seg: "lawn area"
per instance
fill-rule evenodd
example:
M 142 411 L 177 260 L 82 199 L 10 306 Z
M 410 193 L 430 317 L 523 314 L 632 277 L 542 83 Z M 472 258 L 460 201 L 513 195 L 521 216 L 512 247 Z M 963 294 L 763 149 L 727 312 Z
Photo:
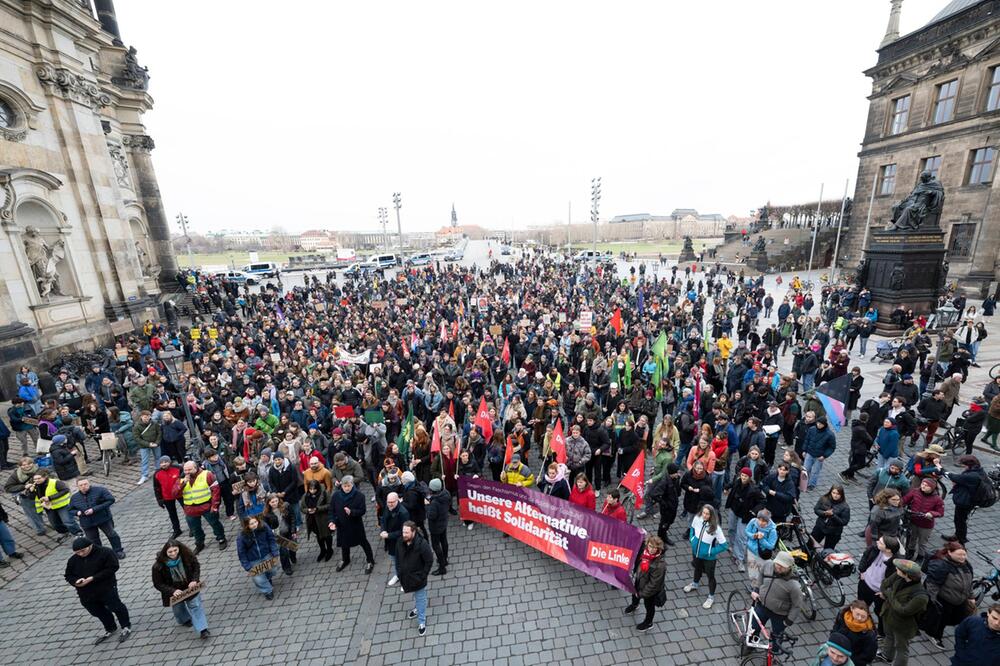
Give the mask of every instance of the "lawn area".
M 193 253 L 193 259 L 195 266 L 227 266 L 234 265 L 238 269 L 250 263 L 249 252 L 236 252 L 206 253 Z M 258 262 L 274 262 L 280 265 L 288 261 L 288 257 L 312 253 L 302 252 L 258 251 Z M 189 264 L 187 251 L 180 250 L 176 252 L 178 264 L 181 268 L 188 268 Z
M 675 254 L 679 253 L 683 246 L 683 240 L 669 241 L 634 241 L 597 243 L 598 251 L 603 251 L 617 253 L 621 252 L 636 253 L 640 255 Z M 694 250 L 699 253 L 705 245 L 705 249 L 722 244 L 722 238 L 694 238 L 693 243 Z M 585 250 L 591 248 L 591 244 L 574 245 Z

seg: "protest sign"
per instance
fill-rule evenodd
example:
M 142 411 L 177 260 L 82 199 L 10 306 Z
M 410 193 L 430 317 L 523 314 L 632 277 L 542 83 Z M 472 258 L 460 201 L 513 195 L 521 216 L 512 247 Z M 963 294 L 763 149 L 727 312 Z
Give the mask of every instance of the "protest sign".
M 617 588 L 634 593 L 632 574 L 633 564 L 642 551 L 644 535 L 637 527 L 532 489 L 462 476 L 459 480 L 460 519 L 491 526 L 548 555 Z

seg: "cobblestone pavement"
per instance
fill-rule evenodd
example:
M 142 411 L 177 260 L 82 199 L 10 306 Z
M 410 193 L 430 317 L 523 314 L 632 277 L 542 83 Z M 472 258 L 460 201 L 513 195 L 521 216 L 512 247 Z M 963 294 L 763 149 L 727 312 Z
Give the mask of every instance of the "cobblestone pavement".
M 366 518 L 378 565 L 371 576 L 363 575 L 363 555 L 356 549 L 351 567 L 336 574 L 337 555 L 330 563 L 315 563 L 318 549 L 313 541 L 303 544 L 294 576 L 275 576 L 275 599 L 269 602 L 257 593 L 239 566 L 235 551 L 236 522 L 224 521 L 231 546 L 221 553 L 211 542 L 201 556 L 205 606 L 213 636 L 205 642 L 176 624 L 149 581 L 154 554 L 170 533 L 166 512 L 157 508 L 149 485 L 134 487 L 138 473 L 134 467 L 116 466 L 107 484 L 119 498 L 113 511 L 128 554 L 118 574 L 121 595 L 130 610 L 134 632 L 128 642 L 91 646 L 101 626 L 79 606 L 74 592 L 61 578 L 70 547 L 48 538 L 35 539 L 19 510 L 5 499 L 20 546 L 29 556 L 5 573 L 5 587 L 0 590 L 0 623 L 9 639 L 0 643 L 0 663 L 20 662 L 27 647 L 37 663 L 114 664 L 213 664 L 221 661 L 251 664 L 314 663 L 376 665 L 421 662 L 430 666 L 452 664 L 493 664 L 497 666 L 559 662 L 601 665 L 620 663 L 658 665 L 739 664 L 728 630 L 724 604 L 731 591 L 741 588 L 743 578 L 727 555 L 719 561 L 717 601 L 711 610 L 702 610 L 703 594 L 685 594 L 681 589 L 690 579 L 690 549 L 682 541 L 667 550 L 669 604 L 657 614 L 652 630 L 641 635 L 634 630 L 635 618 L 622 615 L 628 596 L 480 525 L 470 532 L 453 516 L 450 526 L 451 564 L 447 576 L 430 579 L 427 635 L 419 638 L 414 621 L 405 618 L 413 600 L 396 587 L 386 588 L 390 563 L 378 544 L 373 507 Z M 836 610 L 819 599 L 819 614 L 815 622 L 797 622 L 789 631 L 801 637 L 791 664 L 807 664 L 830 630 Z M 1000 509 L 1000 505 L 975 513 L 970 526 L 971 548 L 989 552 L 1000 547 Z M 853 515 L 840 549 L 861 555 L 863 543 L 859 536 L 868 509 L 861 483 L 846 488 Z M 963 403 L 986 382 L 988 367 L 1000 361 L 1000 337 L 993 327 L 979 357 L 984 369 L 974 370 L 963 392 Z M 945 635 L 946 652 L 937 651 L 925 638 L 913 643 L 911 664 L 947 665 L 953 643 L 951 628 Z M 846 463 L 848 430 L 838 436 L 838 450 L 824 470 L 820 487 L 826 489 Z M 864 398 L 875 392 L 885 367 L 862 362 L 868 380 Z M 952 532 L 953 505 L 948 499 L 938 533 Z M 810 508 L 821 491 L 811 491 L 802 502 L 811 524 Z M 992 453 L 979 452 L 985 467 L 999 461 Z M 856 576 L 845 581 L 850 602 L 857 584 Z M 971 559 L 978 575 L 986 572 L 978 558 Z M 681 534 L 679 523 L 671 531 L 676 541 Z M 655 517 L 641 523 L 655 530 Z M 106 484 L 100 472 L 94 481 Z

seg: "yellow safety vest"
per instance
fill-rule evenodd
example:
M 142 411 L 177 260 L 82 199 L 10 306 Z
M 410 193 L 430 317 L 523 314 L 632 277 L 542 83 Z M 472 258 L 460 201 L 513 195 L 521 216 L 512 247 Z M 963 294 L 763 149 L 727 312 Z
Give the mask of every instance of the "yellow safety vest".
M 212 498 L 212 494 L 210 486 L 207 481 L 207 471 L 202 471 L 197 476 L 193 484 L 185 483 L 182 495 L 182 500 L 185 505 L 195 505 L 204 504 L 210 502 Z
M 55 500 L 50 500 L 50 510 L 56 510 L 66 507 L 70 502 L 70 493 L 66 492 L 63 496 Z M 50 479 L 47 484 L 44 496 L 50 498 L 58 492 L 55 479 Z M 44 507 L 40 498 L 36 496 L 35 501 L 36 513 L 43 513 Z

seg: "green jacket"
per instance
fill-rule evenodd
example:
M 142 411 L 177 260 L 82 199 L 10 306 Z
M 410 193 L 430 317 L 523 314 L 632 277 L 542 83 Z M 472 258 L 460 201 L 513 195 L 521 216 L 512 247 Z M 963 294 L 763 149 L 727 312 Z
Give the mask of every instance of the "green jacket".
M 129 389 L 128 394 L 128 401 L 135 410 L 146 410 L 151 411 L 153 408 L 153 400 L 156 393 L 155 387 L 148 383 L 143 386 L 134 386 Z
M 267 434 L 272 435 L 279 424 L 279 420 L 274 414 L 269 414 L 264 418 L 258 417 L 254 423 L 254 428 Z
M 141 419 L 136 420 L 132 428 L 132 432 L 139 448 L 154 448 L 160 444 L 161 436 L 161 432 L 159 423 L 151 419 L 148 424 L 144 424 Z
M 905 580 L 894 570 L 886 576 L 881 585 L 881 592 L 884 598 L 882 613 L 883 624 L 887 632 L 891 631 L 896 636 L 907 639 L 915 636 L 918 631 L 918 619 L 924 612 L 929 602 L 929 596 L 920 581 L 913 581 Z

